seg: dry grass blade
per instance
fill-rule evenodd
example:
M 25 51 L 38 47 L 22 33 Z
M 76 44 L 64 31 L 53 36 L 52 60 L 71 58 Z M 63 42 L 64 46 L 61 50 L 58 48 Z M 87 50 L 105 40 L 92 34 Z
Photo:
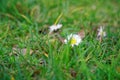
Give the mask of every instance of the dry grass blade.
M 85 36 L 85 31 L 84 30 L 80 30 L 78 33 L 79 36 L 83 39 Z

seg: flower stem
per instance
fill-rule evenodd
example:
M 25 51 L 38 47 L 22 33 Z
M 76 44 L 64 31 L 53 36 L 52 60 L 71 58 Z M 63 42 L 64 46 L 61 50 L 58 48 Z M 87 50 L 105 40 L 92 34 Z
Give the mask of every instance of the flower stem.
M 60 19 L 62 17 L 63 13 L 61 13 L 56 20 L 54 24 L 56 25 Z

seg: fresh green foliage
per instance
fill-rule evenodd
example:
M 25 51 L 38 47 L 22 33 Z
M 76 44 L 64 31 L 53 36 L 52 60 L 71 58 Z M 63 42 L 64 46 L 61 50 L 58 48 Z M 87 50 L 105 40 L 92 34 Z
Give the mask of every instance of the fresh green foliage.
M 0 80 L 120 80 L 120 0 L 0 0 Z M 56 35 L 56 33 L 52 34 L 48 34 L 48 27 L 54 24 L 56 20 L 61 13 L 63 14 L 57 23 L 60 23 L 64 26 L 59 30 L 59 35 L 65 38 L 71 33 L 75 33 L 83 29 L 86 33 L 85 37 L 80 45 L 72 48 L 69 44 L 65 44 L 61 43 L 59 39 Z M 101 42 L 96 39 L 97 34 L 96 33 L 97 30 L 95 28 L 102 25 L 105 26 L 105 30 L 107 34 L 106 38 L 104 38 Z

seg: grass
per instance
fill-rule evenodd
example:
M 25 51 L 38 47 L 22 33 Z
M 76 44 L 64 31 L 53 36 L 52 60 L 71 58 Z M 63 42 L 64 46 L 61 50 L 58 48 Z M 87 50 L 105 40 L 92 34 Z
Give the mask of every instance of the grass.
M 120 14 L 120 0 L 99 0 L 101 1 L 93 0 L 57 0 L 59 1 L 53 0 L 1 0 L 0 3 L 0 80 L 120 80 L 120 18 L 119 20 Z M 85 37 L 80 45 L 73 48 L 68 44 L 62 44 L 59 40 L 54 34 L 48 36 L 48 27 L 54 24 L 62 12 L 63 14 L 57 23 L 63 23 L 63 26 L 59 33 L 64 38 L 71 33 L 75 33 L 80 30 L 84 29 L 86 33 Z M 93 29 L 104 24 L 107 36 L 101 43 L 96 39 L 96 31 Z

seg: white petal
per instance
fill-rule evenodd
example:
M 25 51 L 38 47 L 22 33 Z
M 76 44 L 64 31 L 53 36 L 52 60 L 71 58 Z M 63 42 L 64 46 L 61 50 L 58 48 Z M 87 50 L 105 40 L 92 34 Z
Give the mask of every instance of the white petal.
M 52 32 L 57 30 L 61 28 L 62 26 L 62 24 L 56 24 L 58 25 L 53 25 L 49 27 L 50 32 Z
M 62 27 L 62 24 L 58 24 L 56 25 L 58 30 L 59 29 Z
M 68 43 L 70 39 L 71 41 L 71 38 L 73 38 L 77 41 L 76 42 L 75 44 L 71 44 L 72 48 L 74 45 L 78 46 L 81 42 L 82 40 L 80 36 L 76 34 L 71 34 L 67 37 L 68 38 L 64 40 L 66 41 L 64 41 L 66 45 L 67 41 Z
M 68 41 L 65 39 L 64 42 L 66 45 Z
M 66 38 L 69 40 L 72 38 L 73 34 L 71 34 Z

